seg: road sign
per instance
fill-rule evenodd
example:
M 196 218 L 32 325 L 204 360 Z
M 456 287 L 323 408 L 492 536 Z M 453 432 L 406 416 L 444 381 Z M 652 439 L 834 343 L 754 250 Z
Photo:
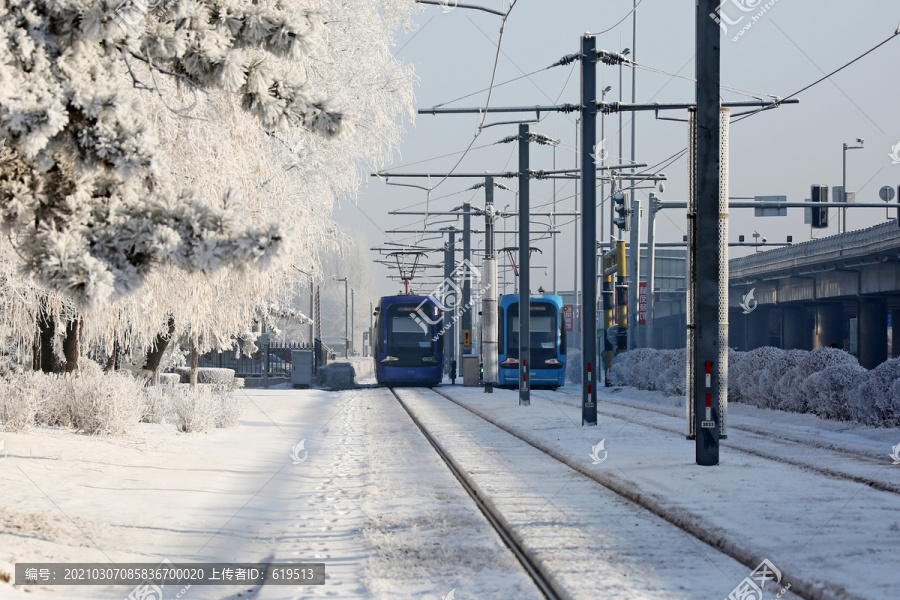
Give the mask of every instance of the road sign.
M 466 346 L 470 346 L 471 344 L 471 330 L 466 328 L 463 332 L 463 345 Z
M 787 202 L 787 196 L 755 196 L 756 201 L 762 204 L 762 206 L 754 209 L 755 215 L 757 217 L 770 217 L 787 216 L 787 207 L 765 207 L 764 203 L 770 203 Z
M 885 186 L 880 189 L 879 194 L 880 197 L 883 201 L 888 202 L 892 201 L 894 199 L 895 195 L 894 189 L 890 186 Z
M 575 306 L 572 304 L 564 304 L 564 313 L 566 332 L 569 333 L 574 333 L 574 328 Z

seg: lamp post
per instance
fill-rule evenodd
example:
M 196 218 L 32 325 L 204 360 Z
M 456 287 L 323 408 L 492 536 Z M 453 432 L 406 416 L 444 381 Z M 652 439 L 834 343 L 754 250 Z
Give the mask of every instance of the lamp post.
M 600 166 L 604 166 L 605 164 L 607 152 L 606 150 L 605 135 L 605 113 L 601 113 L 601 141 L 602 147 L 600 153 Z M 604 233 L 604 223 L 602 205 L 605 200 L 605 178 L 601 178 L 601 188 L 600 201 L 601 205 L 600 216 L 600 225 L 598 230 L 601 240 L 602 240 Z M 612 88 L 611 86 L 607 86 L 601 90 L 602 101 L 604 104 L 606 95 Z M 611 222 L 611 229 L 612 227 L 612 220 Z
M 846 202 L 847 194 L 847 184 L 846 180 L 847 176 L 847 165 L 846 154 L 847 150 L 860 149 L 864 148 L 864 140 L 858 137 L 856 141 L 858 145 L 848 145 L 847 143 L 843 143 L 843 151 L 842 155 L 843 159 L 842 180 L 843 198 L 840 199 L 841 202 Z M 843 214 L 842 225 L 839 229 L 840 233 L 846 232 L 847 208 L 844 206 L 842 210 Z
M 309 316 L 310 320 L 309 327 L 309 343 L 311 347 L 314 346 L 314 299 L 313 278 L 311 274 L 295 266 L 293 268 L 309 277 L 310 295 L 310 309 Z
M 332 278 L 339 282 L 345 282 L 345 333 L 344 337 L 345 347 L 345 358 L 349 358 L 349 321 L 348 317 L 349 305 L 349 290 L 348 279 L 347 277 L 339 278 L 333 276 Z

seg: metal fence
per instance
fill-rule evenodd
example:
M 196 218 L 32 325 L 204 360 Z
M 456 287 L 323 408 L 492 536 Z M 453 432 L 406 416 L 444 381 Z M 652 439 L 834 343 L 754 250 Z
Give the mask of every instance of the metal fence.
M 241 342 L 238 351 L 212 351 L 200 356 L 200 367 L 207 367 L 226 368 L 234 370 L 237 377 L 257 376 L 284 377 L 291 377 L 291 351 L 296 350 L 313 350 L 314 358 L 314 371 L 328 363 L 329 358 L 333 358 L 333 351 L 317 338 L 314 344 L 289 343 L 285 344 L 272 343 L 264 346 L 248 356 L 243 351 L 243 346 Z

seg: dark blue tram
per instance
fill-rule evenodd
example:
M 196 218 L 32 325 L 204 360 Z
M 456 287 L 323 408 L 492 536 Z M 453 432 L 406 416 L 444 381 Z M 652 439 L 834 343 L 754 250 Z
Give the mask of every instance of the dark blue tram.
M 390 386 L 410 385 L 431 387 L 440 383 L 443 376 L 443 341 L 439 335 L 442 323 L 440 309 L 432 298 L 425 296 L 400 295 L 381 298 L 375 311 L 375 343 L 374 356 L 376 377 L 378 384 Z
M 529 379 L 532 387 L 549 387 L 556 388 L 565 384 L 566 361 L 566 332 L 562 296 L 545 294 L 530 297 L 530 348 L 531 364 L 529 370 Z M 519 308 L 518 295 L 501 295 L 499 301 L 498 321 L 499 329 L 499 341 L 498 345 L 499 363 L 498 386 L 518 386 L 519 372 Z

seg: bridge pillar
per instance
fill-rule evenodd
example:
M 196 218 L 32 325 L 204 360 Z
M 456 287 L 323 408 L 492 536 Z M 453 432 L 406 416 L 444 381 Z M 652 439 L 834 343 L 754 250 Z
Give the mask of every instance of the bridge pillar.
M 859 304 L 858 348 L 860 365 L 868 369 L 872 369 L 887 360 L 887 303 L 882 299 L 860 299 Z
M 745 316 L 747 320 L 746 325 L 746 344 L 745 349 L 749 351 L 761 347 L 768 346 L 770 342 L 769 335 L 769 330 L 770 312 L 766 309 L 758 309 Z
M 792 349 L 811 350 L 813 340 L 810 333 L 813 329 L 810 324 L 810 315 L 808 315 L 805 308 L 784 308 L 782 315 L 782 347 L 785 349 Z
M 900 309 L 894 309 L 892 312 L 892 343 L 893 345 L 891 354 L 892 358 L 896 358 L 900 357 Z
M 825 348 L 831 347 L 832 344 L 837 344 L 837 348 L 842 348 L 844 332 L 843 327 L 843 306 L 840 304 L 820 304 L 816 306 L 816 318 L 814 340 L 814 349 Z

